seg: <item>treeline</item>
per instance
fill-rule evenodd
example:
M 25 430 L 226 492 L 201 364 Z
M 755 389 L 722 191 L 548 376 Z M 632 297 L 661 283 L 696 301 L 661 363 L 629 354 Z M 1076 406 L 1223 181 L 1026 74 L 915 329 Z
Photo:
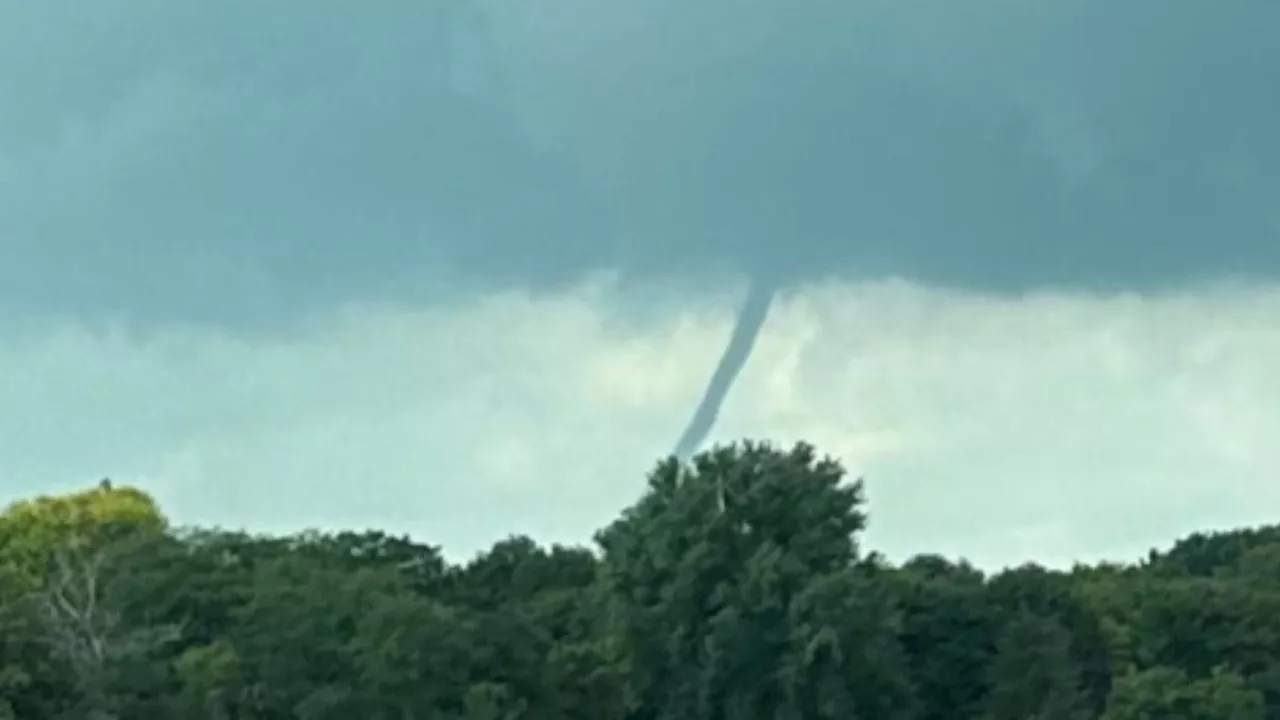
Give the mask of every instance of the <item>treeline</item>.
M 521 536 L 504 540 L 465 564 L 445 563 L 436 547 L 375 531 L 264 537 L 233 532 L 171 528 L 150 497 L 135 488 L 109 486 L 15 503 L 0 516 L 0 717 L 28 720 L 99 718 L 458 720 L 776 720 L 1076 720 L 1280 718 L 1280 530 L 1272 528 L 1192 536 L 1133 565 L 1080 566 L 1066 573 L 1029 565 L 988 576 L 964 562 L 924 555 L 896 567 L 857 545 L 865 520 L 861 485 L 804 444 L 787 450 L 746 443 L 705 453 L 688 466 L 665 461 L 651 473 L 643 496 L 595 536 L 595 548 L 543 547 Z

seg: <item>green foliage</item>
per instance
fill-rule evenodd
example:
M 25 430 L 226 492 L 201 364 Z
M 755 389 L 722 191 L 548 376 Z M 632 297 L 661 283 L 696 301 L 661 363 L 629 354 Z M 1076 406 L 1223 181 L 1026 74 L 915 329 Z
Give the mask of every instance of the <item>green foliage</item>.
M 165 530 L 167 522 L 150 496 L 135 488 L 115 488 L 105 482 L 92 489 L 60 496 L 46 496 L 12 503 L 0 513 L 0 576 L 12 583 L 37 584 L 45 577 L 49 566 L 60 553 L 91 552 L 137 536 L 153 535 Z
M 1159 666 L 1126 675 L 1116 680 L 1103 720 L 1180 720 L 1186 718 L 1201 720 L 1261 720 L 1266 717 L 1262 694 L 1248 685 L 1238 674 L 1222 668 L 1215 669 L 1209 676 L 1193 679 L 1182 669 Z
M 772 717 L 792 711 L 781 674 L 796 642 L 798 599 L 851 567 L 857 557 L 855 533 L 864 527 L 860 483 L 842 484 L 843 472 L 833 461 L 817 460 L 811 447 L 801 445 L 786 454 L 762 445 L 747 444 L 741 448 L 723 448 L 696 458 L 693 469 L 667 461 L 651 475 L 649 490 L 635 507 L 597 536 L 604 551 L 602 578 L 619 603 L 616 630 L 629 661 L 632 702 L 649 708 L 656 718 Z
M 1031 565 L 986 575 L 965 563 L 924 555 L 895 566 L 861 550 L 858 536 L 866 526 L 862 485 L 805 444 L 786 449 L 746 443 L 714 449 L 683 465 L 670 459 L 656 466 L 641 497 L 595 537 L 599 548 L 545 547 L 526 537 L 509 537 L 464 564 L 447 564 L 436 547 L 374 531 L 263 537 L 213 530 L 174 530 L 145 492 L 104 484 L 82 492 L 15 503 L 0 514 L 0 718 L 92 718 L 464 720 L 1028 720 L 1280 719 L 1280 528 L 1193 535 L 1135 565 L 1101 565 L 1060 572 Z

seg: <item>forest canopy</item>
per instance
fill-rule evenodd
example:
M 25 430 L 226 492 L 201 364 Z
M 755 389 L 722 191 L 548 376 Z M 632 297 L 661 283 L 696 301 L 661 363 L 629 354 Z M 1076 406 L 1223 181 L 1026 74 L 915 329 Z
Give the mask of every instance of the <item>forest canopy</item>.
M 665 459 L 652 470 L 640 497 L 584 547 L 544 546 L 527 537 L 510 536 L 466 562 L 448 563 L 437 546 L 375 530 L 312 532 L 283 536 L 173 526 L 143 489 L 105 482 L 70 494 L 17 501 L 0 513 L 0 719 L 94 718 L 557 720 L 751 720 L 755 718 L 889 720 L 1280 719 L 1280 527 L 1192 535 L 1135 562 L 1054 570 L 1032 564 L 988 574 L 959 559 L 924 554 L 896 566 L 859 543 L 867 518 L 862 482 L 807 444 L 786 448 L 746 442 L 702 452 L 687 464 Z

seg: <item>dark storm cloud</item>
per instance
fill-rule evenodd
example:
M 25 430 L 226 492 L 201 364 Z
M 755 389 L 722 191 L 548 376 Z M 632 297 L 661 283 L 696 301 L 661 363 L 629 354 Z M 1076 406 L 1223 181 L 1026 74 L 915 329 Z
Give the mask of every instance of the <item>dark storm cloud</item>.
M 903 275 L 933 282 L 1009 291 L 1042 285 L 1143 286 L 1280 271 L 1280 139 L 1278 4 L 1264 0 L 1218 3 L 1076 0 L 1059 3 L 825 0 L 790 2 L 568 0 L 476 6 L 465 1 L 301 2 L 106 0 L 90 4 L 0 2 L 0 301 L 8 312 L 122 313 L 143 319 L 262 320 L 359 299 L 415 299 L 463 286 L 560 283 L 601 267 L 638 275 L 769 271 L 782 285 L 822 275 Z
M 8 304 L 78 313 L 99 309 L 143 316 L 238 322 L 351 299 L 420 296 L 453 265 L 501 283 L 551 277 L 599 260 L 585 256 L 604 233 L 584 231 L 593 221 L 592 203 L 555 160 L 530 149 L 492 95 L 466 91 L 459 79 L 458 48 L 481 30 L 466 4 L 431 0 L 358 6 L 348 2 L 149 2 L 110 0 L 100 3 L 0 4 L 0 178 L 6 198 L 0 209 L 1 299 Z M 538 242 L 552 238 L 557 242 L 552 252 Z
M 805 277 L 827 272 L 906 275 L 932 282 L 1008 290 L 1046 284 L 1151 286 L 1233 274 L 1272 274 L 1279 270 L 1280 128 L 1280 47 L 1270 38 L 1280 23 L 1280 4 L 1246 0 L 1228 3 L 1078 0 L 1048 3 L 1010 2 L 678 2 L 661 0 L 609 19 L 620 3 L 575 3 L 573 20 L 583 39 L 566 43 L 552 68 L 524 74 L 543 96 L 559 100 L 546 119 L 596 177 L 613 179 L 630 212 L 627 229 L 644 237 L 634 262 L 660 263 L 677 256 L 699 266 L 726 261 Z M 589 116 L 571 111 L 575 103 L 598 109 Z

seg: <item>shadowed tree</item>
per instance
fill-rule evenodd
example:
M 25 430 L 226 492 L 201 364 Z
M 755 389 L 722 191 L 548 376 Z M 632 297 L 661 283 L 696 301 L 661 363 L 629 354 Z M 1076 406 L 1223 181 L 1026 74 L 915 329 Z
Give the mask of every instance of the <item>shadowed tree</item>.
M 619 639 L 626 656 L 632 706 L 635 718 L 731 720 L 785 716 L 798 712 L 799 697 L 829 676 L 868 660 L 862 655 L 876 646 L 850 642 L 855 637 L 878 637 L 876 626 L 850 629 L 830 607 L 834 599 L 823 585 L 848 583 L 859 554 L 855 535 L 865 527 L 861 482 L 845 483 L 843 469 L 832 460 L 818 458 L 811 447 L 801 444 L 786 452 L 759 443 L 722 447 L 695 457 L 690 466 L 667 460 L 651 474 L 647 493 L 597 537 L 604 551 L 604 581 L 616 597 Z M 795 652 L 829 653 L 823 657 L 795 658 Z M 860 682 L 876 684 L 875 677 L 859 678 Z M 857 593 L 847 599 L 857 605 Z
M 1249 686 L 1236 674 L 1223 670 L 1216 670 L 1205 678 L 1193 679 L 1181 670 L 1167 667 L 1156 667 L 1148 670 L 1128 674 L 1117 679 L 1102 720 L 1263 720 L 1266 716 L 1262 694 Z

